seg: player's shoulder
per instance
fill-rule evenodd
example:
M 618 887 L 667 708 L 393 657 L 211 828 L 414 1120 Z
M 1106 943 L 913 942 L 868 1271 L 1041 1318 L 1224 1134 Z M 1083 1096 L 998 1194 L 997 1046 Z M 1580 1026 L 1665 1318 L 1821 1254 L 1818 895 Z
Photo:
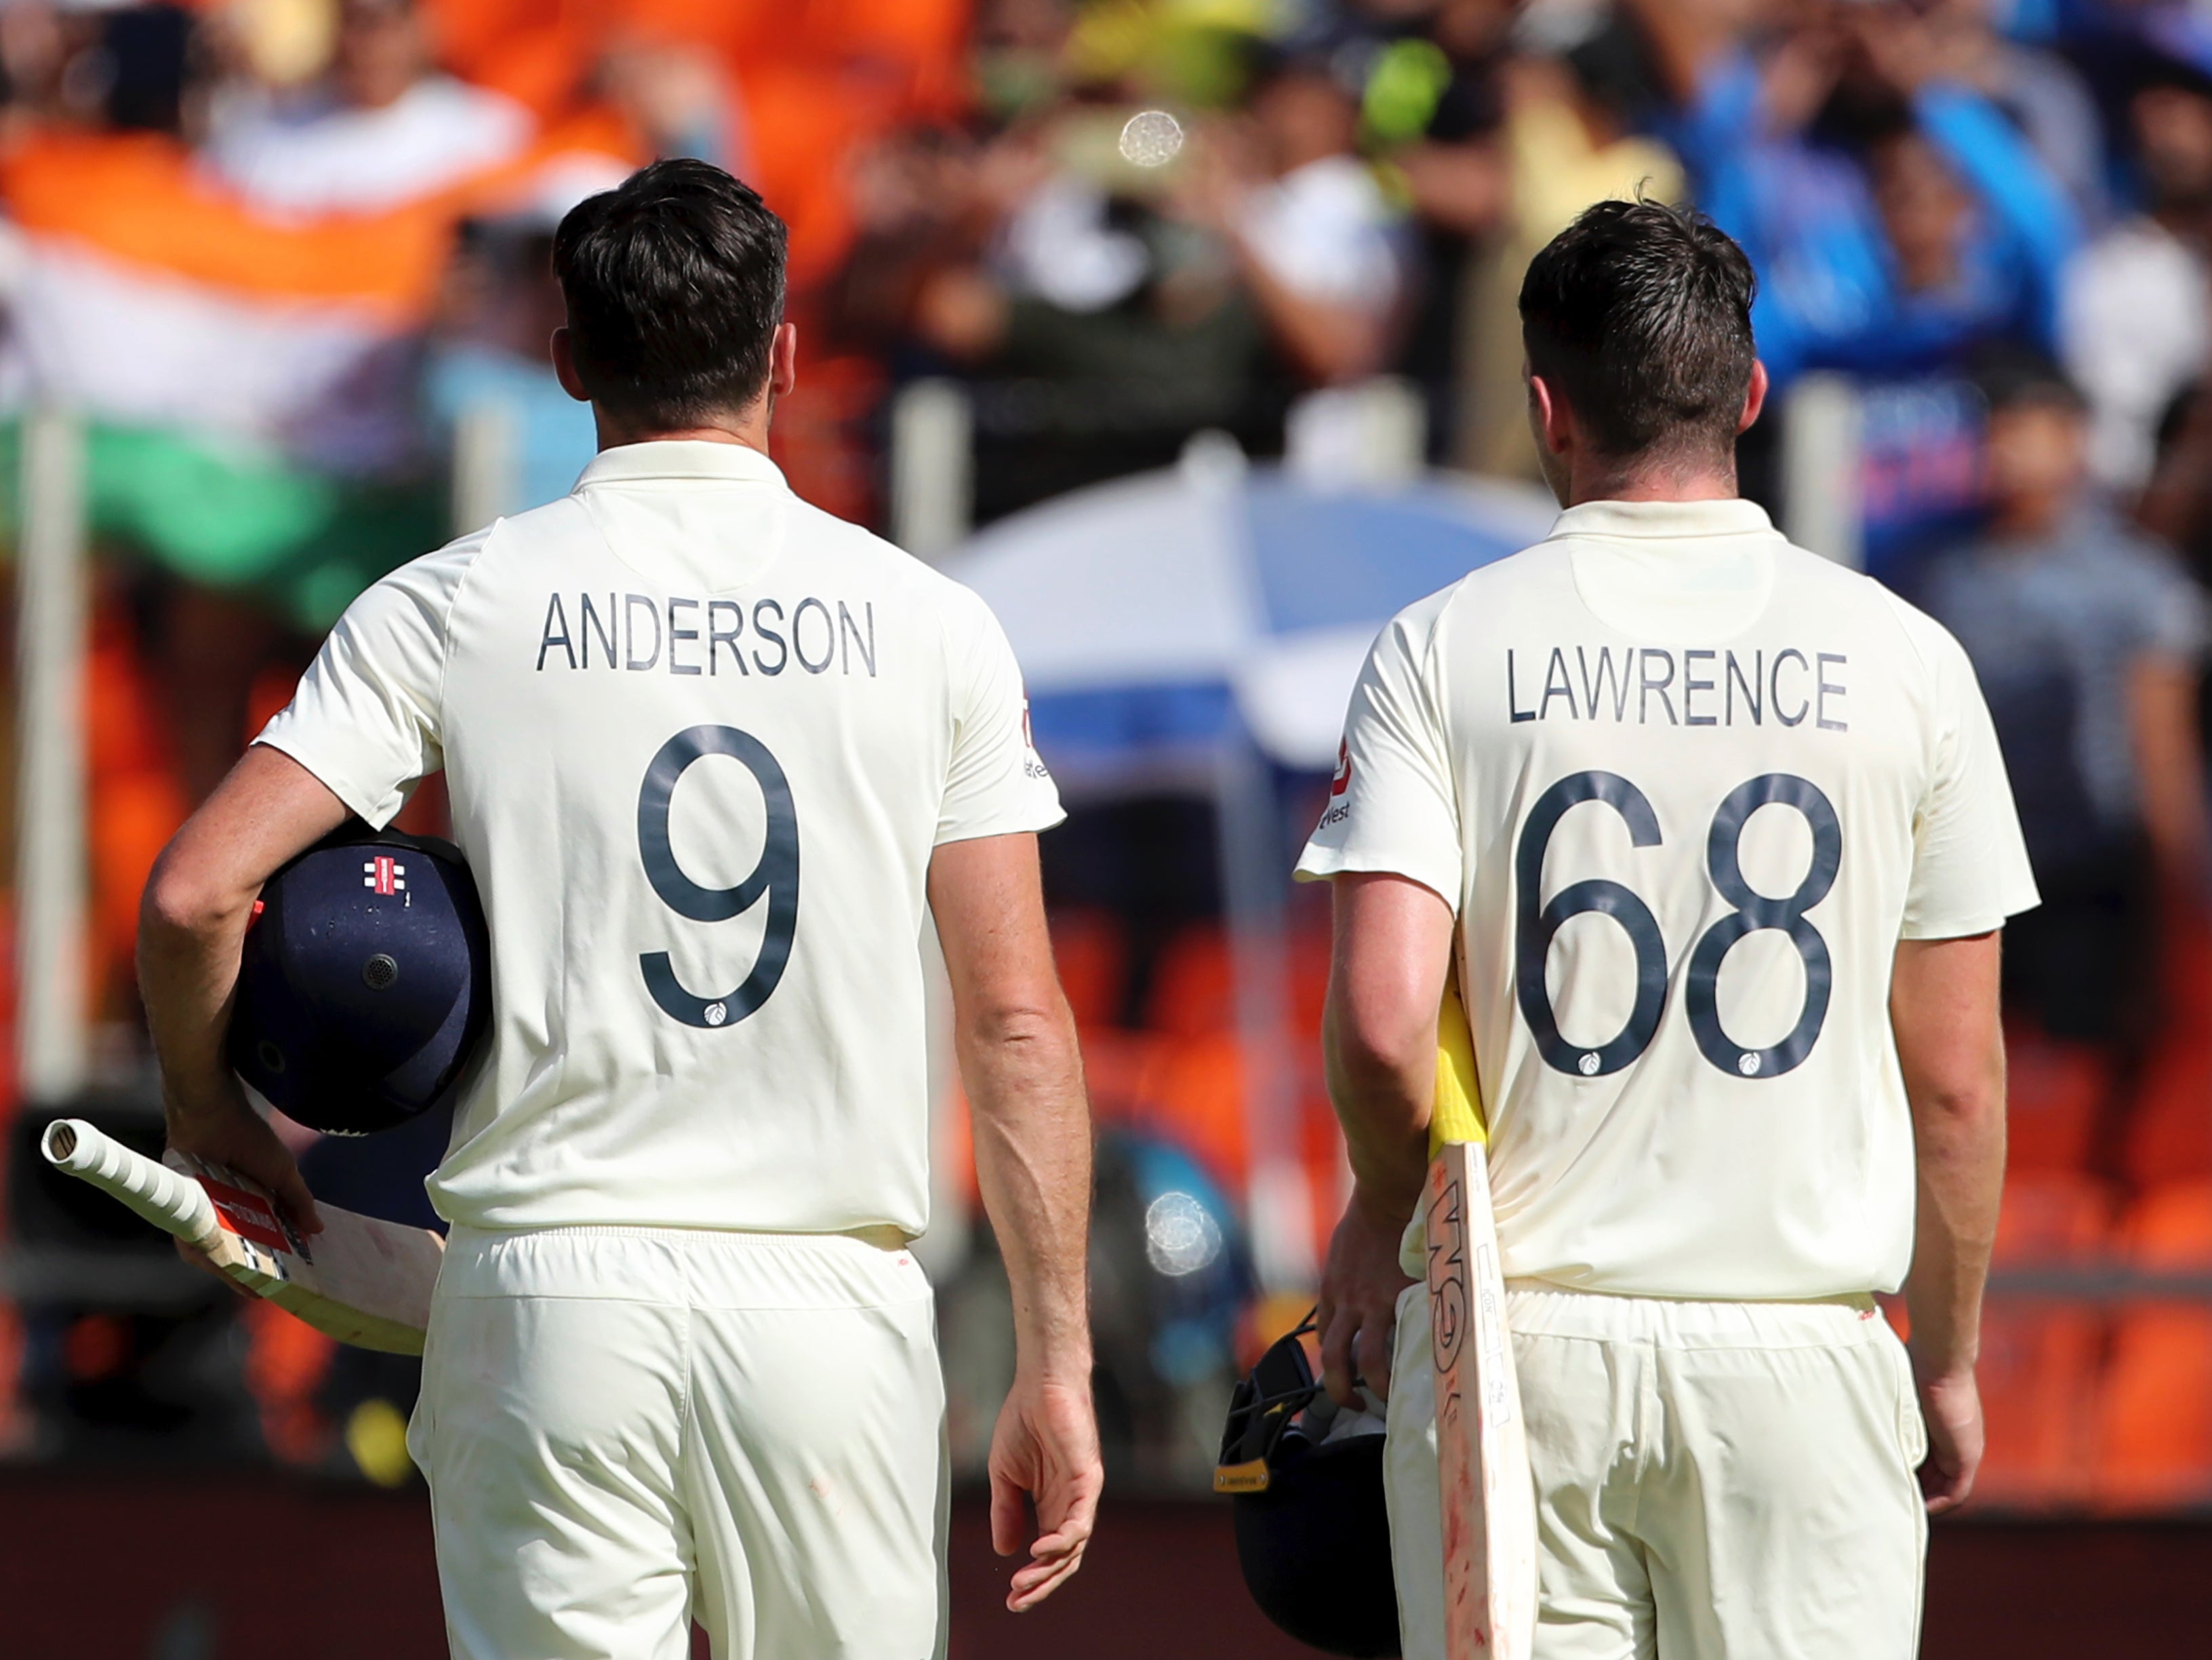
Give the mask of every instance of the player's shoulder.
M 1964 648 L 1945 623 L 1877 580 L 1802 550 L 1791 547 L 1802 581 L 1814 592 L 1825 615 L 1860 630 L 1876 650 L 1887 648 L 1891 655 L 1890 669 L 1898 676 L 1948 689 L 1973 679 L 1970 660 Z
M 1444 630 L 1498 622 L 1509 617 L 1524 600 L 1546 599 L 1565 584 L 1571 592 L 1573 578 L 1565 541 L 1555 535 L 1472 569 L 1451 583 L 1407 606 L 1394 617 L 1389 627 L 1408 641 L 1419 640 L 1425 648 L 1431 648 Z
M 921 603 L 958 604 L 963 597 L 974 598 L 969 590 L 885 538 L 794 495 L 791 498 L 790 532 L 805 542 L 808 558 L 831 561 L 908 593 Z
M 348 614 L 355 617 L 397 605 L 418 607 L 430 613 L 440 624 L 471 573 L 507 521 L 501 520 L 457 538 L 440 548 L 400 564 L 376 581 L 355 600 Z
M 900 608 L 902 621 L 910 626 L 935 627 L 943 640 L 948 661 L 963 660 L 1001 631 L 987 602 L 975 591 L 886 538 L 796 496 L 792 529 L 805 540 L 809 564 L 853 579 L 858 589 L 884 594 Z
M 1775 587 L 1799 610 L 1819 616 L 1846 639 L 1854 635 L 1867 647 L 1895 654 L 1900 660 L 1892 666 L 1902 672 L 1941 672 L 1964 660 L 1964 651 L 1947 628 L 1929 613 L 1874 577 L 1785 540 L 1778 543 L 1775 555 Z

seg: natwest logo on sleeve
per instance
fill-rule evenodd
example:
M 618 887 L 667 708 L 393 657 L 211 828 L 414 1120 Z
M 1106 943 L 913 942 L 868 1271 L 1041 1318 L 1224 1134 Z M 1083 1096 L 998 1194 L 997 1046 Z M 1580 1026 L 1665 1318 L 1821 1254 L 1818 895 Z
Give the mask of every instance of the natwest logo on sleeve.
M 1339 760 L 1333 776 L 1330 792 L 1332 797 L 1340 797 L 1347 791 L 1352 773 L 1352 761 L 1349 754 L 1348 739 L 1340 742 Z

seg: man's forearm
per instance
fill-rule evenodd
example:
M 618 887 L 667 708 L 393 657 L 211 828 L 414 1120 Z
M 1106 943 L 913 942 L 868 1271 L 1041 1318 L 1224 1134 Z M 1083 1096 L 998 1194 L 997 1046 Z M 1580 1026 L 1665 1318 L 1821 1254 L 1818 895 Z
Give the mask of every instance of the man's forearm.
M 1019 1365 L 1087 1385 L 1091 1358 L 1087 1304 L 1087 1238 L 1091 1173 L 1091 1131 L 1074 1027 L 1063 1002 L 1058 1009 L 994 1021 L 988 1029 L 963 1034 L 961 1063 L 970 1099 L 979 1185 L 1007 1271 L 1013 1302 Z
M 222 1045 L 253 896 L 194 889 L 175 874 L 174 860 L 166 855 L 149 880 L 142 903 L 137 954 L 138 982 L 163 1082 L 165 1101 L 172 1120 L 189 1118 L 219 1101 L 228 1072 Z
M 1434 1030 L 1425 1048 L 1426 1068 L 1394 1065 L 1340 1038 L 1332 1021 L 1326 1031 L 1325 1053 L 1329 1094 L 1343 1131 L 1354 1180 L 1353 1202 L 1372 1208 L 1377 1215 L 1403 1222 L 1419 1204 L 1427 1166 L 1427 1131 L 1435 1087 Z
M 1454 923 L 1450 909 L 1434 891 L 1403 878 L 1347 873 L 1334 881 L 1335 952 L 1323 1020 L 1324 1061 L 1330 1097 L 1343 1129 L 1355 1181 L 1353 1203 L 1401 1225 L 1419 1204 L 1427 1168 L 1427 1131 L 1435 1097 L 1440 999 L 1448 979 Z
M 1899 947 L 1892 1002 L 1892 1019 L 1914 1127 L 1917 1169 L 1917 1203 L 1914 1256 L 1905 1289 L 1915 1368 L 1923 1382 L 1969 1372 L 1976 1359 L 1981 1302 L 1998 1220 L 2005 1153 L 2005 1062 L 1998 1013 L 1999 941 L 1994 934 L 1973 939 L 1906 943 Z
M 1915 1365 L 1926 1377 L 1970 1370 L 1977 1357 L 1980 1310 L 1997 1224 L 2004 1159 L 2004 1133 L 2001 1092 L 1996 1104 L 1963 1111 L 1945 1110 L 1922 1115 L 1918 1211 L 1913 1263 L 1905 1289 Z

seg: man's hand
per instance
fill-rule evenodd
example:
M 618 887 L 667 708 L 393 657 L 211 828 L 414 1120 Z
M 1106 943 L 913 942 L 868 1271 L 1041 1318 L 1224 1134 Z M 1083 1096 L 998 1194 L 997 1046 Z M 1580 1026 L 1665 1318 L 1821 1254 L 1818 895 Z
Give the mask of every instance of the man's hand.
M 221 1092 L 211 1092 L 187 1111 L 172 1107 L 167 1117 L 167 1144 L 170 1149 L 228 1168 L 257 1183 L 271 1195 L 297 1231 L 308 1235 L 323 1230 L 315 1203 L 294 1158 L 269 1124 L 252 1110 L 234 1079 Z
M 1322 1339 L 1324 1383 L 1331 1397 L 1347 1409 L 1359 1410 L 1358 1383 L 1364 1383 L 1377 1396 L 1388 1399 L 1396 1304 L 1402 1291 L 1413 1282 L 1399 1264 L 1399 1249 L 1407 1217 L 1394 1215 L 1355 1193 L 1333 1237 L 1323 1274 L 1316 1319 Z
M 1029 1563 L 1013 1574 L 1007 1607 L 1018 1614 L 1038 1604 L 1078 1569 L 1093 1527 L 1103 1474 L 1090 1388 L 1091 1358 L 1086 1277 L 1091 1140 L 1073 1015 L 1059 987 L 1045 916 L 1035 835 L 1019 833 L 952 842 L 938 848 L 931 861 L 928 893 L 952 988 L 954 1041 L 969 1098 L 979 1185 L 1007 1271 L 1015 1323 L 1017 1377 L 997 1423 L 989 1462 L 994 1547 L 1001 1555 L 1014 1555 L 1023 1541 L 1024 1493 L 1033 1501 L 1038 1526 Z
M 1006 1607 L 1018 1614 L 1036 1607 L 1078 1571 L 1091 1533 L 1103 1484 L 1103 1465 L 1088 1379 L 1073 1383 L 1018 1376 L 998 1419 L 988 1462 L 993 1546 L 1001 1557 L 1018 1554 L 1025 1530 L 1024 1497 L 1034 1503 L 1038 1536 L 1030 1543 L 1030 1561 L 1013 1574 Z
M 1984 1426 L 1977 1384 L 1971 1370 L 1917 1382 L 1920 1403 L 1929 1435 L 1929 1450 L 1917 1474 L 1928 1511 L 1934 1516 L 1961 1505 L 1971 1493 L 1984 1450 Z

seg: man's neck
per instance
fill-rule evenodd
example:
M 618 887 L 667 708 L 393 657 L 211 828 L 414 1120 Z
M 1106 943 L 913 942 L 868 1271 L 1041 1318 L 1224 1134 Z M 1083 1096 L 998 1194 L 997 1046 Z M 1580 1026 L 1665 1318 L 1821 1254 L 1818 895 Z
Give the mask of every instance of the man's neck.
M 765 455 L 770 453 L 769 400 L 763 399 L 752 409 L 730 421 L 672 429 L 646 428 L 611 420 L 603 411 L 594 409 L 599 447 L 602 451 L 639 443 L 668 441 L 693 441 L 719 443 L 751 448 Z
M 1602 464 L 1574 469 L 1569 480 L 1568 507 L 1599 501 L 1692 502 L 1735 499 L 1740 494 L 1736 471 L 1732 463 L 1725 467 L 1708 466 L 1678 469 L 1663 466 Z

